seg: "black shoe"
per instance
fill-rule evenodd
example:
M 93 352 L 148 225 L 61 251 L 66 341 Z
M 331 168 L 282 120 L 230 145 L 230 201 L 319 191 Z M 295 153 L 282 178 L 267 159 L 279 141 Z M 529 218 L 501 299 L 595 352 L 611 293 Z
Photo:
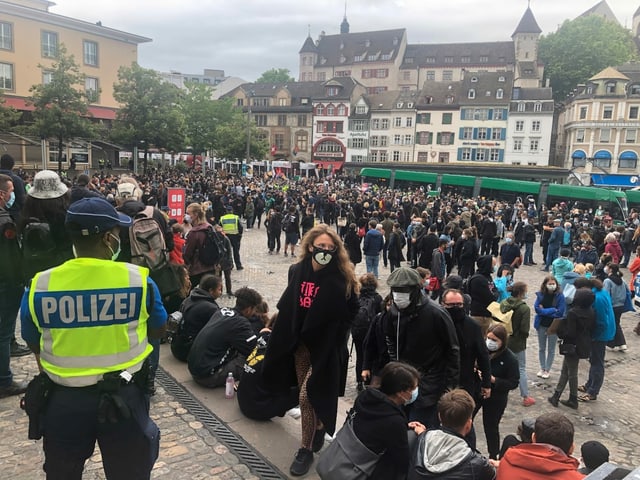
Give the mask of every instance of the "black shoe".
M 290 467 L 290 471 L 291 475 L 296 476 L 301 476 L 307 474 L 312 464 L 314 459 L 313 452 L 309 450 L 304 448 L 300 448 L 296 454 L 295 458 Z
M 324 439 L 326 430 L 324 428 L 320 429 L 315 430 L 313 439 L 312 444 L 312 451 L 315 453 L 319 452 L 322 448 L 324 444 Z
M 27 382 L 20 382 L 12 381 L 12 383 L 5 387 L 0 387 L 0 398 L 3 398 L 11 396 L 19 395 L 26 392 L 28 384 Z
M 244 269 L 244 268 L 243 266 L 239 266 L 235 268 L 237 269 L 235 270 L 239 271 Z
M 551 405 L 555 407 L 558 407 L 559 397 L 560 399 L 560 393 L 556 391 L 556 392 L 552 393 L 554 394 L 550 397 L 548 397 L 548 400 Z
M 15 341 L 13 341 L 10 346 L 10 356 L 13 357 L 20 357 L 28 355 L 32 353 L 30 349 L 26 346 L 22 345 Z
M 560 403 L 570 408 L 574 409 L 578 409 L 578 401 L 577 396 L 572 396 L 570 395 L 568 400 L 560 400 Z

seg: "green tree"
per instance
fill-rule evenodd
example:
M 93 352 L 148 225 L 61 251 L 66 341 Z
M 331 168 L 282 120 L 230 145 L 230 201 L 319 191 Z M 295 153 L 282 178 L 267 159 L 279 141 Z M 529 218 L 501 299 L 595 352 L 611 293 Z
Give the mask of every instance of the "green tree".
M 90 139 L 95 133 L 95 129 L 89 118 L 88 106 L 93 96 L 85 94 L 85 75 L 80 72 L 73 55 L 67 55 L 67 49 L 61 44 L 51 67 L 39 66 L 40 70 L 50 72 L 50 82 L 32 86 L 30 90 L 32 95 L 27 102 L 35 107 L 33 112 L 34 124 L 32 128 L 35 133 L 42 138 L 55 138 L 58 143 L 58 172 L 62 173 L 62 164 L 63 144 L 74 138 L 85 138 Z
M 118 81 L 114 86 L 114 98 L 121 104 L 111 135 L 112 139 L 131 148 L 142 148 L 144 152 L 143 171 L 147 171 L 149 148 L 155 148 L 168 151 L 179 151 L 185 146 L 185 120 L 181 105 L 181 92 L 176 86 L 163 81 L 155 71 L 143 68 L 134 62 L 130 67 L 121 67 L 118 72 Z
M 294 82 L 295 80 L 290 74 L 290 70 L 285 68 L 273 68 L 264 72 L 256 81 L 256 83 L 281 83 Z
M 564 22 L 557 31 L 541 38 L 539 45 L 539 57 L 545 64 L 545 77 L 549 79 L 554 93 L 554 98 L 558 101 L 563 101 L 576 85 L 584 82 L 608 66 L 614 66 L 622 64 L 637 57 L 637 50 L 630 32 L 615 22 L 609 21 L 599 16 L 591 15 Z
M 212 150 L 215 144 L 216 130 L 219 121 L 216 103 L 212 98 L 212 91 L 209 86 L 197 83 L 189 82 L 187 85 L 187 91 L 182 97 L 181 105 L 185 120 L 185 125 L 186 143 L 190 146 L 194 156 L 200 154 L 204 155 L 208 150 Z
M 241 110 L 233 106 L 232 99 L 224 99 L 216 102 L 217 117 L 220 121 L 216 129 L 216 137 L 214 147 L 218 156 L 230 159 L 243 158 L 246 156 L 246 152 L 248 127 L 250 130 L 250 158 L 263 158 L 267 152 L 269 147 L 267 142 L 261 139 L 260 131 L 253 121 L 248 125 L 246 114 L 243 114 Z
M 10 131 L 19 120 L 22 114 L 14 108 L 5 105 L 6 101 L 1 91 L 0 93 L 0 132 L 5 132 Z

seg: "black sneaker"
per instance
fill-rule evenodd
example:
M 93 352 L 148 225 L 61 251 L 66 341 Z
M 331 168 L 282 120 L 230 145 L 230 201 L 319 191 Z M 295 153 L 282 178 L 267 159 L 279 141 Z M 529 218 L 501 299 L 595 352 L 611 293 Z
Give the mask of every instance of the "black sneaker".
M 325 432 L 327 431 L 324 428 L 320 429 L 316 429 L 314 435 L 312 443 L 312 451 L 315 453 L 319 452 L 322 448 L 324 444 L 325 438 Z
M 313 452 L 309 450 L 304 448 L 300 448 L 296 454 L 295 458 L 290 467 L 290 471 L 291 475 L 296 476 L 301 476 L 307 474 L 313 462 L 314 458 Z
M 11 344 L 10 347 L 10 356 L 13 357 L 20 357 L 28 355 L 32 353 L 30 349 L 25 345 L 22 345 L 18 343 L 18 342 L 14 340 Z
M 3 398 L 11 396 L 19 395 L 26 392 L 28 384 L 27 382 L 20 382 L 12 381 L 11 384 L 5 387 L 0 387 L 0 398 Z

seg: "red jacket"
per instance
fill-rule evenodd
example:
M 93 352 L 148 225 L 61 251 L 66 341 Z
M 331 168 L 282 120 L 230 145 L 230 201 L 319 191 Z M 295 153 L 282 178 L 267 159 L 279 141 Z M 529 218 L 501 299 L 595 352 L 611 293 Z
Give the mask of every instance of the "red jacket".
M 169 258 L 171 263 L 183 265 L 185 263 L 183 257 L 183 253 L 185 244 L 185 240 L 182 237 L 180 233 L 174 233 L 173 236 L 174 242 L 174 246 L 173 250 L 169 252 Z
M 577 471 L 579 464 L 578 460 L 565 454 L 558 449 L 550 445 L 535 443 L 524 443 L 508 449 L 500 462 L 496 480 L 576 480 L 586 477 Z

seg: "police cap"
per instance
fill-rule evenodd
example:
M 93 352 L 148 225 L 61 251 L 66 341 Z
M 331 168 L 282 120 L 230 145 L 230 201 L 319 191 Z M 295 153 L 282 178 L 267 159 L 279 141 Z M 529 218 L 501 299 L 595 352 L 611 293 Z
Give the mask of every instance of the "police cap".
M 96 234 L 109 230 L 116 226 L 130 226 L 133 220 L 128 216 L 117 211 L 109 202 L 102 198 L 94 197 L 90 198 L 84 198 L 71 204 L 68 209 L 66 217 L 65 224 L 70 233 L 85 236 Z

